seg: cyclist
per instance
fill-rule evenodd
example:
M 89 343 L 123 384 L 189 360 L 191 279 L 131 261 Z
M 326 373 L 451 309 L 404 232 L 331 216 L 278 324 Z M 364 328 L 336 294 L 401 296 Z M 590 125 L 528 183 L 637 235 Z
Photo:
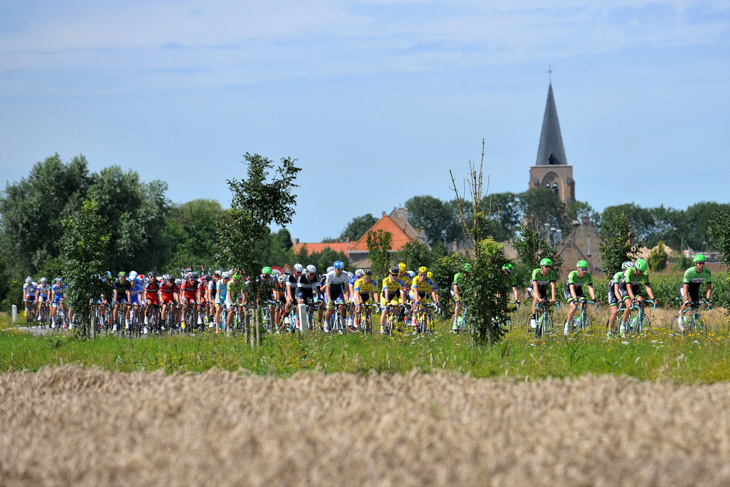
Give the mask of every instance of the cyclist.
M 26 317 L 27 320 L 30 321 L 34 319 L 36 311 L 35 305 L 36 301 L 36 297 L 38 293 L 38 287 L 36 283 L 32 281 L 31 275 L 27 277 L 23 286 L 23 299 Z
M 455 274 L 453 280 L 451 294 L 454 299 L 455 306 L 454 307 L 454 315 L 452 319 L 452 332 L 458 331 L 459 327 L 458 318 L 462 311 L 461 296 L 461 286 L 464 280 L 471 272 L 471 263 L 465 262 L 463 267 L 463 271 Z
M 438 289 L 435 283 L 427 277 L 428 270 L 424 265 L 419 268 L 418 274 L 412 279 L 411 288 L 409 295 L 413 303 L 428 305 L 432 300 L 437 307 L 437 310 L 440 310 L 440 306 L 439 297 L 437 293 Z M 417 318 L 416 313 L 412 313 L 412 325 L 417 328 Z
M 144 296 L 144 290 L 142 281 L 135 270 L 130 271 L 128 280 L 131 286 L 130 293 L 131 298 L 130 303 L 133 307 L 132 311 L 134 314 L 133 316 L 139 317 L 139 313 L 140 305 L 143 305 L 145 301 Z
M 260 279 L 262 296 L 266 296 L 269 318 L 269 324 L 273 327 L 276 319 L 275 304 L 274 304 L 279 298 L 278 284 L 274 276 L 273 276 L 271 267 L 267 266 L 262 268 Z
M 216 296 L 215 300 L 216 306 L 215 316 L 216 332 L 217 333 L 224 328 L 224 324 L 221 318 L 222 311 L 225 306 L 227 291 L 227 285 L 230 280 L 231 274 L 227 271 L 221 273 L 221 278 L 216 283 Z
M 386 310 L 389 305 L 399 305 L 403 303 L 405 292 L 404 283 L 398 278 L 399 270 L 397 266 L 390 267 L 389 275 L 383 279 L 382 288 L 380 294 L 380 299 L 381 311 L 380 322 L 381 326 L 380 333 L 384 334 L 384 327 L 387 316 Z
M 318 279 L 316 273 L 316 267 L 310 264 L 306 268 L 305 272 L 301 275 L 299 277 L 297 281 L 296 293 L 297 303 L 299 305 L 303 304 L 307 306 L 314 305 L 315 301 L 315 297 L 316 287 L 318 287 Z M 304 330 L 303 323 L 303 317 L 301 314 L 301 310 L 298 305 L 297 310 L 299 317 L 299 325 L 300 329 Z M 314 327 L 314 323 L 310 323 L 309 326 Z
M 372 281 L 372 270 L 366 269 L 362 271 L 362 277 L 356 280 L 354 284 L 354 293 L 353 297 L 355 305 L 355 316 L 352 325 L 355 330 L 359 326 L 365 326 L 365 324 L 358 323 L 360 313 L 363 305 L 368 303 L 372 299 L 373 304 L 377 297 L 377 288 Z
M 297 283 L 300 276 L 301 276 L 304 269 L 301 263 L 296 263 L 293 267 L 294 273 L 290 275 L 287 282 L 286 293 L 286 303 L 284 311 L 284 315 L 288 316 L 296 299 L 297 289 Z
M 126 272 L 122 271 L 118 273 L 118 278 L 114 284 L 113 301 L 112 324 L 113 331 L 117 331 L 117 326 L 121 327 L 121 323 L 117 323 L 115 322 L 120 304 L 124 306 L 125 329 L 129 329 L 129 307 L 128 305 L 131 301 L 131 284 L 127 279 Z
M 67 285 L 63 284 L 63 278 L 58 276 L 55 280 L 55 284 L 51 287 L 50 294 L 50 301 L 52 304 L 50 315 L 51 327 L 54 327 L 54 319 L 58 309 L 65 310 L 65 290 L 67 289 Z M 63 323 L 63 327 L 66 328 L 66 323 Z M 69 313 L 69 321 L 70 319 L 70 311 Z
M 175 304 L 179 302 L 179 289 L 175 281 L 174 276 L 168 274 L 160 288 L 160 295 L 162 302 L 161 320 L 163 324 L 163 330 L 168 310 L 172 315 L 173 323 L 175 320 Z
M 588 272 L 589 264 L 586 260 L 579 260 L 576 265 L 577 269 L 569 273 L 568 279 L 564 287 L 564 296 L 567 302 L 571 307 L 568 313 L 564 327 L 564 335 L 568 335 L 573 324 L 573 318 L 579 306 L 579 302 L 585 300 L 585 295 L 583 290 L 583 286 L 587 286 L 592 300 L 596 301 L 595 293 L 593 285 L 592 274 Z
M 277 283 L 278 297 L 279 303 L 275 310 L 276 314 L 275 319 L 276 319 L 276 323 L 279 328 L 282 328 L 282 324 L 284 319 L 284 310 L 286 306 L 287 292 L 287 283 L 289 279 L 289 274 L 280 274 L 277 278 Z
M 39 316 L 42 316 L 43 307 L 45 306 L 47 311 L 47 303 L 49 302 L 50 292 L 50 287 L 47 282 L 47 278 L 42 276 L 37 287 L 37 299 L 39 307 Z
M 608 285 L 608 302 L 610 307 L 611 313 L 608 324 L 607 337 L 611 337 L 615 331 L 615 325 L 618 315 L 619 306 L 621 299 L 619 288 L 619 283 L 624 273 L 624 271 L 630 267 L 634 267 L 634 263 L 630 261 L 626 261 L 622 263 L 622 270 L 616 273 L 610 281 Z
M 235 271 L 227 285 L 225 300 L 227 311 L 226 326 L 226 330 L 229 331 L 232 329 L 232 325 L 235 309 L 235 307 L 243 302 L 243 295 L 246 285 L 241 275 L 238 271 Z
M 517 277 L 514 271 L 514 265 L 511 263 L 506 263 L 502 268 L 504 273 L 510 276 L 510 282 L 512 289 L 513 298 L 515 303 L 518 305 L 520 304 L 519 297 L 519 292 L 517 282 Z
M 643 309 L 644 303 L 644 297 L 639 293 L 640 287 L 640 283 L 643 282 L 647 293 L 650 299 L 657 301 L 654 296 L 649 282 L 648 267 L 648 263 L 643 259 L 637 259 L 634 267 L 630 267 L 624 271 L 624 274 L 619 283 L 619 290 L 621 298 L 625 305 L 625 309 L 622 317 L 622 321 L 619 330 L 622 337 L 625 336 L 626 323 L 628 322 L 631 309 L 631 302 L 636 301 Z
M 531 279 L 526 290 L 527 296 L 533 299 L 530 323 L 531 328 L 536 329 L 537 327 L 536 307 L 538 302 L 543 302 L 547 300 L 547 285 L 550 284 L 551 296 L 549 302 L 552 304 L 556 302 L 556 284 L 557 277 L 555 272 L 552 268 L 552 261 L 548 258 L 543 258 L 540 262 L 540 267 L 533 270 Z
M 180 297 L 182 304 L 182 310 L 181 327 L 184 331 L 186 327 L 186 320 L 187 311 L 192 305 L 193 311 L 193 323 L 187 323 L 189 325 L 193 325 L 195 321 L 195 315 L 197 314 L 198 296 L 198 275 L 194 272 L 189 272 L 186 277 L 186 280 L 182 282 L 179 289 Z
M 694 266 L 686 270 L 682 284 L 679 290 L 682 301 L 682 305 L 679 311 L 678 325 L 679 331 L 684 331 L 684 315 L 688 306 L 692 306 L 700 301 L 699 296 L 699 291 L 703 282 L 706 283 L 706 300 L 708 305 L 711 305 L 712 285 L 712 279 L 711 272 L 705 268 L 706 258 L 703 254 L 698 254 L 693 257 Z
M 333 271 L 327 273 L 325 283 L 325 290 L 326 308 L 324 328 L 325 333 L 329 331 L 329 325 L 331 317 L 334 311 L 334 306 L 338 306 L 341 310 L 343 318 L 347 321 L 347 312 L 345 305 L 349 300 L 350 295 L 349 286 L 350 275 L 343 270 L 344 263 L 338 260 L 333 263 Z
M 144 317 L 144 325 L 143 334 L 148 332 L 147 326 L 149 323 L 149 316 L 153 310 L 153 305 L 159 307 L 160 301 L 161 287 L 160 283 L 157 279 L 155 271 L 150 271 L 148 275 L 150 277 L 144 287 L 144 291 L 146 310 Z

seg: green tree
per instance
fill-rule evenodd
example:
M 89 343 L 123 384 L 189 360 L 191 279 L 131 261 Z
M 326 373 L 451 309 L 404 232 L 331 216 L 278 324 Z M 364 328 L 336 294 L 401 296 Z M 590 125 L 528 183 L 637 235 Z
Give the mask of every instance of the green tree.
M 218 235 L 218 224 L 223 219 L 224 211 L 217 200 L 197 199 L 170 208 L 165 235 L 169 244 L 169 251 L 163 247 L 159 250 L 169 252 L 170 256 L 167 260 L 167 271 L 176 273 L 182 268 L 193 267 L 198 268 L 202 267 L 211 268 L 218 266 L 215 257 L 215 247 Z
M 61 243 L 61 253 L 60 258 L 64 275 L 69 283 L 67 294 L 69 305 L 75 312 L 76 320 L 81 323 L 78 333 L 84 337 L 90 337 L 90 297 L 94 295 L 94 289 L 100 289 L 102 285 L 101 279 L 107 267 L 108 247 L 111 237 L 105 219 L 100 215 L 98 202 L 94 199 L 84 201 L 81 209 L 65 219 L 63 223 L 65 231 Z
M 555 192 L 545 188 L 532 188 L 527 191 L 520 194 L 520 205 L 525 220 L 528 226 L 533 230 L 540 230 L 546 223 L 551 227 L 562 228 L 565 209 L 565 205 L 559 198 Z
M 487 211 L 490 216 L 490 233 L 496 241 L 504 241 L 515 237 L 515 233 L 520 227 L 522 219 L 520 198 L 518 194 L 509 192 L 493 194 L 484 200 L 483 206 L 482 210 Z
M 472 325 L 474 341 L 478 344 L 494 343 L 500 339 L 502 332 L 498 322 L 507 312 L 508 299 L 494 299 L 495 295 L 507 296 L 510 287 L 501 267 L 507 263 L 502 246 L 489 237 L 489 214 L 485 209 L 485 192 L 483 182 L 484 152 L 484 142 L 482 142 L 481 162 L 478 168 L 469 161 L 469 173 L 464 185 L 469 195 L 462 195 L 451 170 L 452 189 L 455 194 L 462 225 L 471 243 L 472 250 L 469 256 L 473 270 L 465 276 L 463 298 L 465 305 L 469 311 L 468 318 Z
M 514 246 L 517 251 L 519 264 L 517 271 L 519 281 L 523 281 L 530 276 L 533 270 L 539 266 L 540 261 L 544 258 L 548 258 L 552 260 L 554 269 L 557 275 L 560 275 L 563 262 L 562 256 L 557 251 L 556 247 L 552 246 L 542 237 L 540 233 L 527 226 L 522 226 L 517 236 L 514 241 Z
M 249 276 L 258 276 L 262 267 L 260 244 L 266 240 L 270 233 L 269 226 L 274 223 L 282 227 L 290 223 L 295 212 L 296 196 L 293 191 L 298 185 L 294 182 L 301 169 L 295 165 L 296 159 L 282 158 L 279 166 L 275 168 L 272 160 L 257 154 L 246 153 L 243 162 L 246 167 L 246 178 L 241 180 L 233 179 L 227 181 L 232 194 L 231 208 L 227 211 L 220 224 L 220 235 L 217 246 L 219 261 L 227 267 L 237 269 Z M 257 297 L 260 287 L 257 279 L 250 279 L 250 293 Z M 274 174 L 269 174 L 273 168 Z
M 730 209 L 730 205 L 713 202 L 701 202 L 692 205 L 685 211 L 687 227 L 684 234 L 686 243 L 692 248 L 696 250 L 707 250 L 711 241 L 709 233 L 710 222 L 718 211 L 723 209 L 726 210 Z
M 641 207 L 633 203 L 629 203 L 621 205 L 606 207 L 601 215 L 601 228 L 605 225 L 612 226 L 614 219 L 618 218 L 623 214 L 627 221 L 631 223 L 633 235 L 642 242 L 647 241 L 654 231 L 654 219 L 650 210 Z
M 20 182 L 8 184 L 0 199 L 0 213 L 2 217 L 2 225 L 1 248 L 12 274 L 36 274 L 43 266 L 47 259 L 58 257 L 60 248 L 60 242 L 64 231 L 62 221 L 81 207 L 91 180 L 86 159 L 83 155 L 76 157 L 69 163 L 64 163 L 58 154 L 35 164 L 27 178 L 22 178 Z
M 350 221 L 339 237 L 341 241 L 345 241 L 348 239 L 351 241 L 355 241 L 360 239 L 378 220 L 371 214 L 369 213 L 364 215 L 357 217 Z
M 429 245 L 434 245 L 438 242 L 449 242 L 461 236 L 461 225 L 459 220 L 458 207 L 453 204 L 445 203 L 435 197 L 429 196 L 416 196 L 409 199 L 405 205 L 408 210 L 408 216 L 410 223 L 416 228 L 421 229 L 425 232 Z
M 623 261 L 636 259 L 644 245 L 635 234 L 627 216 L 625 213 L 612 214 L 610 218 L 605 218 L 605 212 L 602 218 L 601 231 L 601 242 L 599 247 L 602 261 L 602 271 L 607 275 L 612 275 L 621 270 Z
M 679 249 L 684 238 L 687 233 L 687 223 L 685 211 L 666 208 L 662 205 L 660 206 L 649 210 L 653 221 L 652 230 L 648 236 L 645 244 L 649 247 L 655 247 L 660 240 L 667 245 L 675 249 Z
M 730 266 L 730 207 L 724 205 L 716 208 L 708 222 L 708 235 L 711 243 L 720 254 L 721 261 L 726 265 Z
M 391 262 L 392 257 L 390 251 L 391 250 L 392 234 L 381 229 L 374 231 L 368 231 L 366 235 L 367 240 L 368 257 L 372 264 L 372 270 L 379 282 L 387 275 Z
M 407 270 L 416 270 L 421 266 L 431 267 L 432 263 L 432 252 L 427 245 L 417 240 L 413 240 L 405 244 L 398 253 L 398 261 L 405 263 Z
M 650 269 L 656 271 L 663 270 L 666 268 L 668 256 L 663 242 L 659 241 L 657 245 L 651 252 L 648 260 L 648 264 Z

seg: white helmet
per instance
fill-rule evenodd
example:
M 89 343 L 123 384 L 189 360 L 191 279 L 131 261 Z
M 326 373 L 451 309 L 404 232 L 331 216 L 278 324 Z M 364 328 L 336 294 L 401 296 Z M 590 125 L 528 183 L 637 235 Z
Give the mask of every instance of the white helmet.
M 31 276 L 27 276 L 25 282 L 25 284 L 31 284 L 32 280 Z
M 335 267 L 334 266 L 330 266 L 327 268 L 327 272 L 328 274 L 335 271 Z
M 293 270 L 298 273 L 299 273 L 303 272 L 304 268 L 301 263 L 298 263 L 293 266 Z
M 364 269 L 357 269 L 355 272 L 355 276 L 358 278 L 362 277 L 364 271 L 362 270 Z
M 308 265 L 306 269 L 307 273 L 310 273 L 315 274 L 316 272 L 316 268 L 315 266 L 310 264 L 311 265 Z
M 130 281 L 135 281 L 138 275 L 136 272 L 137 271 L 131 270 L 128 276 L 128 277 Z

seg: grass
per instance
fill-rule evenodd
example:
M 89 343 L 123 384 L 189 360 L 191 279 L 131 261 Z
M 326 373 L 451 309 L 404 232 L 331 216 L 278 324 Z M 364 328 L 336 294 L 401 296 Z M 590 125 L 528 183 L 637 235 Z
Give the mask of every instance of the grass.
M 594 326 L 594 332 L 565 339 L 560 332 L 545 339 L 537 339 L 521 326 L 510 333 L 497 345 L 489 347 L 474 347 L 468 337 L 449 334 L 442 323 L 441 333 L 427 337 L 400 336 L 393 338 L 356 335 L 334 336 L 320 334 L 267 336 L 260 348 L 252 349 L 242 338 L 215 336 L 158 338 L 135 340 L 106 337 L 84 342 L 71 335 L 33 336 L 21 330 L 0 331 L 0 371 L 19 370 L 37 370 L 45 366 L 76 364 L 121 372 L 164 370 L 168 373 L 201 372 L 214 367 L 233 371 L 244 369 L 256 374 L 287 377 L 301 371 L 340 372 L 366 375 L 372 371 L 383 374 L 406 373 L 415 370 L 423 373 L 444 370 L 480 377 L 502 377 L 515 380 L 573 377 L 589 374 L 625 375 L 641 380 L 687 383 L 707 383 L 730 380 L 730 329 L 723 314 L 710 315 L 712 327 L 709 334 L 683 336 L 673 335 L 665 324 L 671 319 L 671 312 L 654 310 L 654 328 L 646 336 L 606 340 L 602 326 Z M 596 312 L 594 322 L 606 322 L 607 310 Z M 527 311 L 522 309 L 516 321 L 526 322 Z M 562 310 L 556 314 L 556 323 L 565 315 Z

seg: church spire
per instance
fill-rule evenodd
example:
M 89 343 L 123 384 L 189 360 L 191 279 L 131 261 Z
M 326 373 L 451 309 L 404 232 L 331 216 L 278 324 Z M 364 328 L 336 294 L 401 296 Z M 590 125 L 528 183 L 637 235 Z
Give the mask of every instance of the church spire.
M 548 93 L 537 157 L 536 166 L 551 165 L 566 165 L 568 164 L 564 149 L 558 116 L 553 93 L 552 85 L 550 82 Z

